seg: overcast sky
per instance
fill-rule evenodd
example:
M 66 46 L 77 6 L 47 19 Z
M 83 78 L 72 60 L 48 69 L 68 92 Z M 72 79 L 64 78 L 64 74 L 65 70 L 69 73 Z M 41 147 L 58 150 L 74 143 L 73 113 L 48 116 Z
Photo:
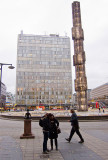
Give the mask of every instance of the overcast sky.
M 72 10 L 71 5 L 73 1 L 71 0 L 0 0 L 0 63 L 12 63 L 16 67 L 17 43 L 17 37 L 21 30 L 23 30 L 24 34 L 34 34 L 38 35 L 38 34 L 42 35 L 47 34 L 56 33 L 62 36 L 66 35 L 70 37 L 71 41 L 71 51 L 72 57 L 74 53 L 73 50 L 73 43 L 71 34 L 72 22 Z M 80 0 L 81 12 L 82 23 L 82 27 L 84 31 L 84 48 L 86 55 L 86 72 L 88 84 L 88 89 L 92 89 L 107 82 L 108 82 L 108 0 Z M 10 92 L 15 93 L 16 77 L 16 69 L 10 70 L 7 66 L 3 66 L 2 82 L 7 85 L 7 91 Z M 75 78 L 75 67 L 72 67 L 73 81 Z

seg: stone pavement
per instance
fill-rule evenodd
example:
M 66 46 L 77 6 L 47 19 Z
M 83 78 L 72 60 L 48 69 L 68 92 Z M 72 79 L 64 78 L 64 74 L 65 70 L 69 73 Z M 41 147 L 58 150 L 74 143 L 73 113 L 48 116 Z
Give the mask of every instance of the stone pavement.
M 86 141 L 82 144 L 78 144 L 79 138 L 76 134 L 73 137 L 72 141 L 69 143 L 64 140 L 69 136 L 69 134 L 71 127 L 69 122 L 60 122 L 60 127 L 62 131 L 62 132 L 59 136 L 58 141 L 59 145 L 59 149 L 57 152 L 55 149 L 47 155 L 43 155 L 42 152 L 42 145 L 43 139 L 42 130 L 40 126 L 39 128 L 38 122 L 32 122 L 32 132 L 35 136 L 35 139 L 20 139 L 20 135 L 22 135 L 24 131 L 24 123 L 23 121 L 19 121 L 7 120 L 0 119 L 0 160 L 39 160 L 43 159 L 48 160 L 78 160 L 108 160 L 108 122 L 106 121 L 92 122 L 80 122 L 80 130 L 85 140 Z M 50 145 L 48 141 L 48 146 L 50 149 Z

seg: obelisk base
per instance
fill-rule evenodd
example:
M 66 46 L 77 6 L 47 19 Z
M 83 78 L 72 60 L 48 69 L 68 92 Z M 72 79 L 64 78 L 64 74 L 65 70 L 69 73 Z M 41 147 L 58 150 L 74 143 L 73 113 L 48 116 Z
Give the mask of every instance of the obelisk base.
M 31 139 L 36 137 L 32 134 L 31 129 L 31 119 L 24 119 L 24 134 L 20 136 L 20 139 L 27 139 L 31 138 Z

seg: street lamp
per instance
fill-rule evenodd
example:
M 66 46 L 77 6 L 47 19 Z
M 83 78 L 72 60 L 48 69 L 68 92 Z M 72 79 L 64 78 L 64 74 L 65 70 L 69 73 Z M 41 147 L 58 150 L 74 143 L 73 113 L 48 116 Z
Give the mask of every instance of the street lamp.
M 15 67 L 11 65 L 13 64 L 0 63 L 0 105 L 2 108 L 2 101 L 1 90 L 2 78 L 2 66 L 5 65 L 9 65 L 8 69 L 9 68 L 10 69 L 14 69 Z

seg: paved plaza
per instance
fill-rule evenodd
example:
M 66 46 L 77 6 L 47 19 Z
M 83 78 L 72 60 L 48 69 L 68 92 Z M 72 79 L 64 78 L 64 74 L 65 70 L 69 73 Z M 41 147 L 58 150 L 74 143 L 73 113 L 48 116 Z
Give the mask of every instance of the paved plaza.
M 38 122 L 32 122 L 32 132 L 35 136 L 35 139 L 20 139 L 20 137 L 24 132 L 24 122 L 22 121 L 16 121 L 10 120 L 0 119 L 0 160 L 38 160 L 42 159 L 51 160 L 81 160 L 108 160 L 108 122 L 106 121 L 92 122 L 80 122 L 80 130 L 85 140 L 86 141 L 82 144 L 78 144 L 79 138 L 76 134 L 73 137 L 72 141 L 69 143 L 64 140 L 69 136 L 69 134 L 71 127 L 69 122 L 60 122 L 60 127 L 62 131 L 62 132 L 59 136 L 58 141 L 59 145 L 59 149 L 57 152 L 55 149 L 52 151 L 47 155 L 43 155 L 42 152 L 42 144 L 43 140 L 42 129 L 39 125 Z M 48 140 L 48 146 L 50 149 L 50 144 Z

